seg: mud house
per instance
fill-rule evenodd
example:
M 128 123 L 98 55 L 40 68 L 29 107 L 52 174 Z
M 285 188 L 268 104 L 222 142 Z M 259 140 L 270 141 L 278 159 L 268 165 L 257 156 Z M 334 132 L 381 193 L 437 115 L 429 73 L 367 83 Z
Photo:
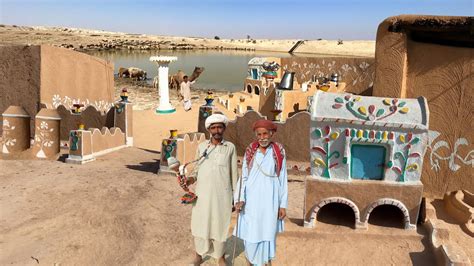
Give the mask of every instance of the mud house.
M 422 197 L 423 186 L 420 181 L 423 158 L 428 142 L 429 111 L 425 98 L 409 99 L 369 97 L 346 94 L 329 93 L 318 91 L 315 95 L 311 110 L 311 177 L 307 178 L 304 211 L 305 226 L 312 227 L 319 212 L 325 205 L 333 203 L 344 203 L 353 209 L 357 228 L 367 228 L 371 212 L 380 205 L 394 205 L 403 213 L 405 229 L 414 229 L 417 220 Z
M 114 101 L 113 64 L 109 62 L 86 54 L 65 49 L 46 45 L 36 46 L 0 46 L 0 66 L 3 70 L 0 74 L 0 90 L 2 94 L 0 98 L 0 113 L 4 112 L 9 106 L 21 106 L 30 117 L 34 117 L 42 108 L 55 109 L 61 105 L 71 110 L 74 104 L 80 104 L 85 108 L 92 105 L 96 109 L 103 112 L 108 111 L 112 106 Z M 31 136 L 34 136 L 34 121 L 31 119 Z M 2 127 L 0 128 L 1 135 Z

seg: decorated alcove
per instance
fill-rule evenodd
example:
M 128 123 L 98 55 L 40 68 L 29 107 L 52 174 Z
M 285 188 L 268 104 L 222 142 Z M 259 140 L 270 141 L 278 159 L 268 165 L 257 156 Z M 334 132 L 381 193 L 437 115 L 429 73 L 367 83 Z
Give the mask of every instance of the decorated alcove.
M 397 206 L 404 215 L 405 228 L 414 228 L 417 219 L 422 193 L 422 185 L 420 181 L 423 158 L 428 142 L 428 109 L 425 98 L 409 99 L 366 97 L 349 94 L 340 94 L 317 91 L 313 98 L 311 110 L 311 177 L 307 177 L 305 203 L 305 223 L 311 227 L 321 206 L 333 202 L 346 202 L 355 212 L 356 227 L 366 228 L 370 213 L 377 206 L 387 204 Z

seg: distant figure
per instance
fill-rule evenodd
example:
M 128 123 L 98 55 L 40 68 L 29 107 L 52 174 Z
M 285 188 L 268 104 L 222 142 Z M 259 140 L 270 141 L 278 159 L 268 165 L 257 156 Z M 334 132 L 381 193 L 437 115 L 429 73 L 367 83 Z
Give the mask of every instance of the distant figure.
M 192 105 L 191 100 L 191 91 L 190 86 L 195 83 L 195 79 L 194 81 L 188 81 L 188 76 L 184 76 L 183 78 L 183 82 L 181 82 L 180 87 L 180 93 L 183 98 L 183 100 L 184 110 L 187 111 L 191 110 Z

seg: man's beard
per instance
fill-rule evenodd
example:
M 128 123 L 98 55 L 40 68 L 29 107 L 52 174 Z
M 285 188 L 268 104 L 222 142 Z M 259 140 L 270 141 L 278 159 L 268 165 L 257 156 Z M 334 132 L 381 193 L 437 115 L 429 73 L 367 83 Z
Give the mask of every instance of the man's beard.
M 259 145 L 264 148 L 268 147 L 270 143 L 270 140 L 268 139 L 261 139 L 263 140 L 258 140 Z

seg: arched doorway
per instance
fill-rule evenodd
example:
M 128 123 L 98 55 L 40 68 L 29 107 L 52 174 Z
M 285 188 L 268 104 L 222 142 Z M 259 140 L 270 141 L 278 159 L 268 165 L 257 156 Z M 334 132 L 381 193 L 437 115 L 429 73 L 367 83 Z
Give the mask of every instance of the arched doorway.
M 355 216 L 354 212 L 351 207 L 345 204 L 341 203 L 330 203 L 323 206 L 318 212 L 317 217 L 318 227 L 331 227 L 327 225 L 337 225 L 352 228 L 354 228 L 355 222 Z
M 252 87 L 249 83 L 247 86 L 247 91 L 248 93 L 252 93 Z
M 259 95 L 260 93 L 260 88 L 257 86 L 256 85 L 254 90 L 256 95 Z
M 370 221 L 372 224 L 384 226 L 389 227 L 400 227 L 406 229 L 416 229 L 416 225 L 410 223 L 410 216 L 408 210 L 404 204 L 400 201 L 395 199 L 387 198 L 383 198 L 376 201 L 369 205 L 370 206 L 367 210 L 363 220 L 363 222 L 367 225 L 370 219 L 374 210 L 378 209 L 375 217 Z M 379 208 L 381 206 L 387 206 L 389 207 Z
M 368 219 L 368 223 L 371 225 L 381 226 L 384 227 L 399 228 L 404 229 L 405 227 L 403 212 L 397 207 L 392 205 L 380 205 L 373 209 Z
M 349 226 L 352 228 L 357 226 L 360 222 L 360 212 L 358 208 L 355 203 L 348 199 L 341 197 L 331 197 L 320 200 L 312 209 L 311 216 L 309 222 L 305 222 L 305 227 L 314 227 L 317 219 L 319 220 L 322 219 L 322 222 L 332 223 L 339 222 Z M 325 212 L 329 212 L 328 214 L 324 214 L 319 218 L 318 214 L 325 205 L 335 205 L 335 207 L 326 208 Z M 338 218 L 330 218 L 333 216 L 340 217 Z M 338 216 L 337 212 L 343 212 L 339 214 Z M 330 217 L 325 217 L 327 215 Z M 347 224 L 351 223 L 351 225 Z

